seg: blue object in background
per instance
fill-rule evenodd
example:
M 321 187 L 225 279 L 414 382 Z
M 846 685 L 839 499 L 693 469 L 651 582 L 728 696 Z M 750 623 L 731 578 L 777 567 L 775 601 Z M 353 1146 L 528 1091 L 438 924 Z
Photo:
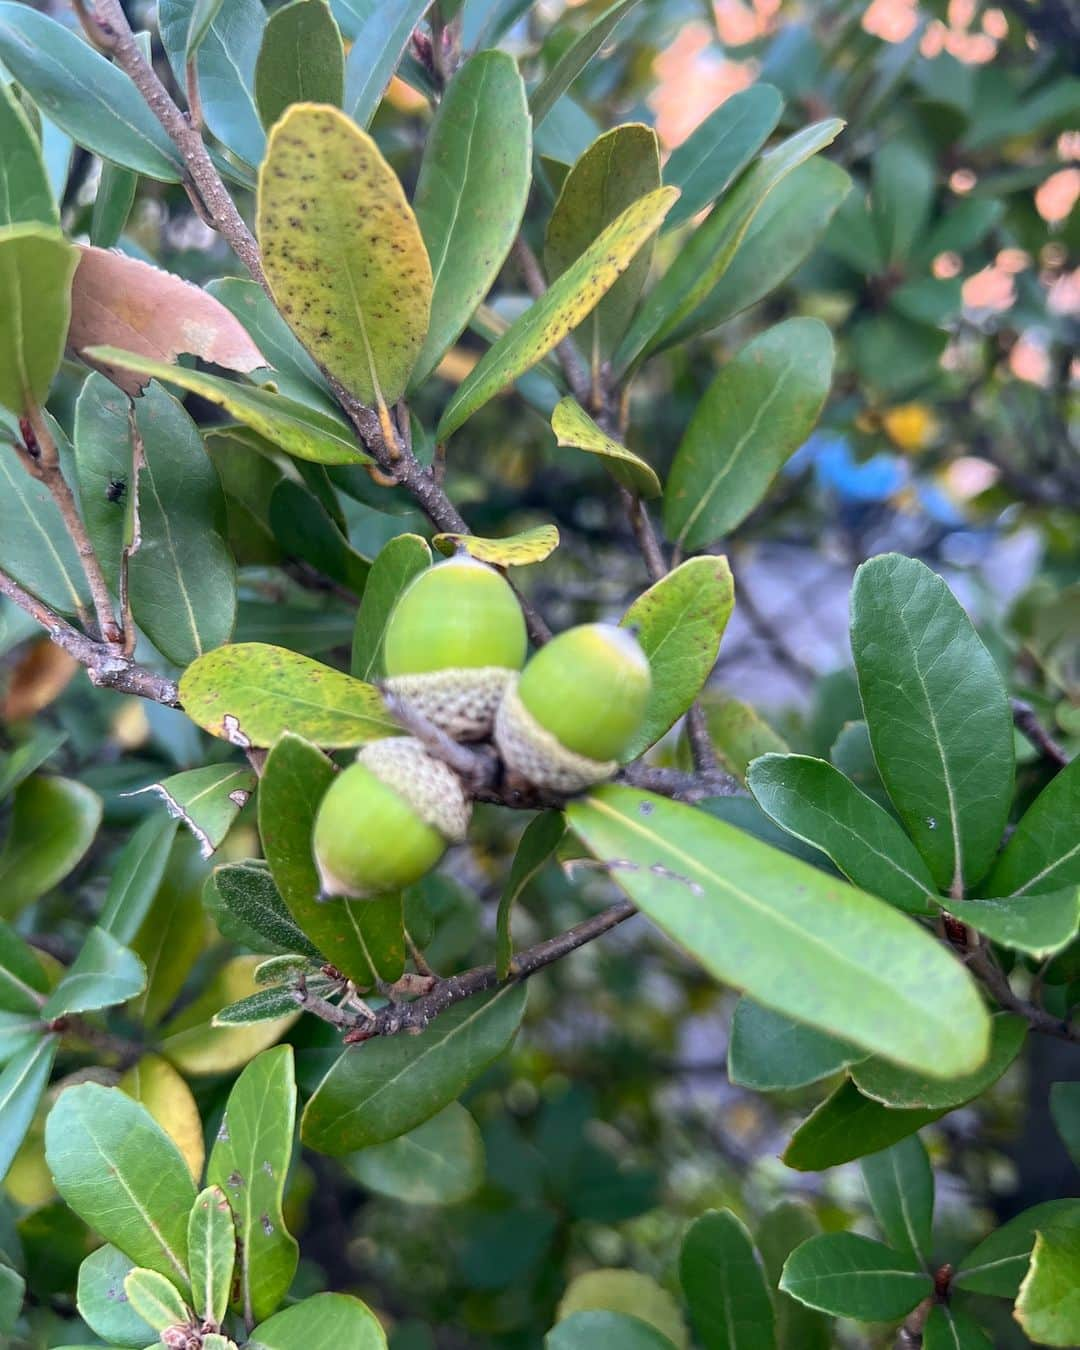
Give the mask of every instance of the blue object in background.
M 787 463 L 787 472 L 796 472 L 812 465 L 818 486 L 837 496 L 842 502 L 871 503 L 887 501 L 911 482 L 910 466 L 902 457 L 883 451 L 862 462 L 857 461 L 846 438 L 836 432 L 821 431 L 813 434 Z

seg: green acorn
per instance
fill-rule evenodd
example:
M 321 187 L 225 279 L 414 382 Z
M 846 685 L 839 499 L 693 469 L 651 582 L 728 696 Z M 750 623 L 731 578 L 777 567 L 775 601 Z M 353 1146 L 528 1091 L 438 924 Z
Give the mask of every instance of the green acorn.
M 512 588 L 499 571 L 463 553 L 420 573 L 399 599 L 387 626 L 383 650 L 386 689 L 459 741 L 483 739 L 491 733 L 495 712 L 509 679 L 523 666 L 528 645 L 524 618 Z
M 641 728 L 651 687 L 649 660 L 630 631 L 608 624 L 591 624 L 573 628 L 552 639 L 534 655 L 519 678 L 510 682 L 496 716 L 495 741 L 505 764 L 534 785 L 566 796 L 611 776 Z
M 392 737 L 368 743 L 360 751 L 355 762 L 336 777 L 319 806 L 313 834 L 313 848 L 324 895 L 369 898 L 402 889 L 421 878 L 438 863 L 449 843 L 464 840 L 472 807 L 456 774 L 445 764 L 429 755 L 419 741 L 409 737 Z

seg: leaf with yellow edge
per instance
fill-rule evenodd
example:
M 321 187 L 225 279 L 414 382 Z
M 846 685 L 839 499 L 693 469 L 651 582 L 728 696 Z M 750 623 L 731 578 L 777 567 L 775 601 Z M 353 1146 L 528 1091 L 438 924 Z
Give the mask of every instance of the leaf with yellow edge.
M 297 1019 L 300 1011 L 279 1018 L 241 1026 L 216 1027 L 211 1020 L 219 1010 L 258 991 L 253 972 L 262 962 L 263 956 L 240 956 L 229 961 L 219 970 L 200 995 L 162 1029 L 162 1052 L 174 1066 L 186 1073 L 195 1075 L 225 1073 L 238 1069 L 280 1039 Z
M 648 498 L 660 495 L 662 488 L 658 476 L 649 464 L 602 430 L 583 408 L 572 397 L 565 397 L 557 404 L 551 415 L 551 425 L 560 447 L 574 448 L 603 457 L 605 466 L 617 480 L 639 497 Z
M 637 253 L 658 229 L 680 193 L 674 187 L 655 189 L 625 209 L 486 353 L 449 402 L 437 429 L 437 440 L 445 440 L 490 399 L 550 351 L 586 318 L 632 262 Z
M 154 1054 L 146 1054 L 125 1074 L 116 1086 L 141 1104 L 174 1141 L 196 1183 L 201 1178 L 205 1158 L 205 1145 L 199 1110 L 189 1087 L 181 1075 L 165 1060 Z
M 306 404 L 300 403 L 262 387 L 258 388 L 105 346 L 88 348 L 83 354 L 97 363 L 117 367 L 179 387 L 222 408 L 238 421 L 297 458 L 328 464 L 369 463 L 371 458 L 359 447 L 355 436 L 343 421 Z
M 327 105 L 293 104 L 272 130 L 259 177 L 258 235 L 268 282 L 282 315 L 312 356 L 366 405 L 393 404 L 404 391 L 429 327 L 433 271 L 414 215 L 398 179 L 372 139 L 342 112 Z
M 469 534 L 443 533 L 434 536 L 432 542 L 439 552 L 448 557 L 461 550 L 479 560 L 501 567 L 522 566 L 543 561 L 555 551 L 560 541 L 559 529 L 553 525 L 542 525 L 502 538 L 483 538 Z

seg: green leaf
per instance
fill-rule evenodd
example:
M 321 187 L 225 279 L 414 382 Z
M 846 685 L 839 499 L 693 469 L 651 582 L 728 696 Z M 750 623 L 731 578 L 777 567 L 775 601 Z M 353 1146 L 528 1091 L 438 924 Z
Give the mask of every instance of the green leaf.
M 416 216 L 431 262 L 433 278 L 430 325 L 411 377 L 411 387 L 418 387 L 458 338 L 499 273 L 522 220 L 529 189 L 531 151 L 530 126 L 524 84 L 512 57 L 502 51 L 485 51 L 473 56 L 454 76 L 440 102 L 434 122 L 428 131 L 414 201 Z
M 451 1102 L 505 1051 L 516 1034 L 525 1007 L 525 985 L 512 983 L 486 996 L 453 1006 L 417 1036 L 380 1038 L 345 1049 L 320 1083 L 303 1113 L 301 1135 L 307 1147 L 335 1156 L 391 1140 L 423 1123 Z
M 833 141 L 844 125 L 835 117 L 811 125 L 782 142 L 758 161 L 691 237 L 660 280 L 649 293 L 613 359 L 614 375 L 620 378 L 652 348 L 660 344 L 706 298 L 724 275 L 759 208 L 774 188 L 793 170 Z
M 254 98 L 256 65 L 268 18 L 259 0 L 223 0 L 211 17 L 194 56 L 203 117 L 209 130 L 243 162 L 254 167 L 263 159 L 266 140 Z M 159 32 L 179 88 L 187 89 L 186 55 L 190 53 L 190 33 L 195 20 L 189 0 L 159 0 Z
M 185 58 L 185 66 L 204 41 L 211 25 L 221 8 L 224 0 L 192 0 L 190 7 L 190 17 L 187 30 L 187 36 L 184 54 Z
M 29 730 L 29 734 L 0 758 L 0 801 L 4 800 L 18 785 L 48 761 L 51 757 L 68 739 L 66 732 L 45 726 L 35 725 Z
M 435 434 L 443 442 L 477 410 L 552 349 L 589 314 L 627 268 L 642 247 L 655 233 L 678 193 L 675 189 L 662 188 L 650 193 L 624 210 L 555 282 L 542 297 L 534 302 L 484 355 L 448 403 Z
M 976 899 L 948 905 L 950 912 L 993 941 L 1040 959 L 1050 956 L 1068 946 L 1080 927 L 1080 886 L 1074 884 L 1054 892 L 1016 895 L 1001 899 Z
M 59 1193 L 73 1210 L 105 1239 L 135 1262 L 187 1287 L 187 1217 L 196 1194 L 191 1174 L 176 1146 L 144 1108 L 121 1091 L 83 1082 L 62 1092 L 48 1117 L 45 1134 L 46 1159 Z
M 386 1350 L 386 1337 L 379 1322 L 367 1306 L 351 1296 L 321 1292 L 277 1314 L 256 1328 L 246 1343 L 247 1350 L 344 1350 Z
M 30 408 L 43 404 L 61 361 L 71 312 L 71 286 L 79 253 L 59 233 L 44 226 L 26 222 L 0 228 L 0 338 L 0 403 L 20 416 Z M 0 38 L 3 33 L 3 19 L 0 15 Z
M 117 1086 L 144 1107 L 175 1143 L 196 1183 L 202 1175 L 205 1153 L 202 1123 L 194 1097 L 186 1082 L 172 1066 L 156 1054 L 143 1054 L 120 1080 Z
M 264 373 L 267 381 L 271 381 L 282 394 L 330 413 L 339 423 L 340 434 L 348 436 L 348 431 L 321 372 L 299 342 L 265 291 L 253 280 L 227 276 L 207 283 L 205 290 L 226 307 L 243 325 L 273 369 Z M 262 379 L 257 373 L 252 378 Z
M 118 590 L 122 551 L 132 543 L 133 529 L 132 504 L 129 491 L 133 480 L 133 451 L 130 420 L 131 404 L 126 395 L 102 373 L 94 370 L 84 382 L 76 404 L 73 442 L 80 510 L 90 539 L 109 587 L 115 594 Z M 115 490 L 110 490 L 114 483 L 123 484 L 122 495 L 115 499 Z
M 757 506 L 786 461 L 809 436 L 827 396 L 832 378 L 833 344 L 829 330 L 817 319 L 795 318 L 778 324 L 750 342 L 721 370 L 697 406 L 676 453 L 665 489 L 663 519 L 666 535 L 685 549 L 702 549 L 738 525 Z
M 503 538 L 484 538 L 470 534 L 444 532 L 434 536 L 432 542 L 435 548 L 446 557 L 462 551 L 470 556 L 499 567 L 522 566 L 544 561 L 559 546 L 559 529 L 553 525 L 540 525 Z
M 1076 836 L 1075 822 L 1080 816 L 1080 756 L 1057 773 L 1024 813 L 1007 845 L 999 857 L 984 887 L 991 895 L 1004 896 L 1048 892 L 1067 885 L 1080 884 L 1080 841 Z
M 908 917 L 696 809 L 627 788 L 608 786 L 568 805 L 569 823 L 597 859 L 614 864 L 612 876 L 642 910 L 716 978 L 741 988 L 766 1006 L 927 1073 L 946 1075 L 971 1071 L 985 1059 L 990 1022 L 974 985 L 960 965 Z
M 813 1237 L 794 1251 L 786 1263 L 779 1288 L 804 1303 L 835 1315 L 867 1321 L 893 1321 L 904 1316 L 932 1291 L 932 1281 L 913 1259 L 890 1249 L 883 1244 L 852 1233 L 835 1233 Z
M 680 1258 L 680 1280 L 696 1331 L 705 1350 L 775 1350 L 773 1306 L 746 1227 L 729 1209 L 709 1211 L 692 1224 L 683 1241 Z
M 235 1215 L 237 1252 L 237 1281 L 234 1305 L 248 1322 L 260 1320 L 280 1304 L 291 1284 L 298 1259 L 298 1246 L 285 1227 L 282 1209 L 285 1182 L 292 1155 L 296 1100 L 292 1047 L 284 1046 L 265 1051 L 247 1066 L 232 1088 L 207 1170 L 207 1182 L 222 1189 Z
M 274 1021 L 296 1013 L 299 1005 L 293 988 L 278 987 L 264 988 L 221 1009 L 213 1015 L 212 1024 L 214 1028 L 245 1027 L 254 1026 L 261 1022 Z M 325 996 L 341 985 L 321 977 L 305 977 L 305 990 L 314 995 Z
M 620 621 L 622 626 L 637 629 L 637 637 L 650 662 L 652 687 L 641 730 L 622 758 L 629 762 L 662 737 L 680 716 L 686 713 L 701 692 L 717 660 L 720 643 L 734 604 L 733 580 L 726 557 L 690 559 L 666 575 L 635 600 Z
M 823 851 L 854 884 L 910 913 L 928 915 L 937 913 L 935 886 L 927 866 L 896 819 L 860 790 L 845 775 L 825 761 L 807 756 L 768 754 L 756 759 L 749 768 L 747 783 L 762 809 L 785 830 Z
M 639 0 L 617 0 L 597 17 L 565 50 L 552 68 L 532 93 L 529 100 L 534 128 L 539 127 L 556 103 L 605 44 L 620 21 L 637 4 Z
M 635 1317 L 615 1312 L 602 1311 L 581 1311 L 558 1323 L 545 1337 L 543 1350 L 675 1350 L 674 1343 L 648 1323 Z
M 622 211 L 661 186 L 659 147 L 654 129 L 638 123 L 625 123 L 602 135 L 582 154 L 565 179 L 547 227 L 544 256 L 548 276 L 552 282 L 565 273 Z M 650 271 L 654 239 L 649 240 L 591 313 L 578 336 L 593 371 L 610 356 L 626 330 Z
M 124 1285 L 125 1278 L 134 1268 L 134 1264 L 114 1246 L 106 1244 L 89 1255 L 81 1264 L 78 1275 L 77 1304 L 79 1314 L 91 1329 L 105 1341 L 118 1346 L 145 1347 L 153 1336 L 153 1330 L 131 1306 Z
M 851 601 L 853 654 L 875 759 L 889 795 L 939 887 L 960 894 L 984 875 L 1000 842 L 1010 806 L 1013 781 L 1013 730 L 1005 687 L 989 653 L 943 580 L 915 559 L 887 553 L 861 565 L 856 574 Z
M 1049 1100 L 1051 1116 L 1058 1131 L 1074 1163 L 1080 1166 L 1080 1082 L 1058 1082 L 1051 1085 Z
M 293 0 L 272 13 L 266 26 L 255 70 L 255 99 L 263 126 L 269 129 L 293 103 L 310 102 L 341 106 L 344 97 L 345 57 L 341 34 L 325 0 Z
M 830 1323 L 825 1316 L 777 1289 L 786 1259 L 797 1246 L 821 1230 L 813 1212 L 800 1203 L 786 1201 L 775 1206 L 762 1218 L 756 1233 L 757 1246 L 760 1251 L 769 1287 L 774 1290 L 775 1325 L 778 1350 L 831 1350 Z
M 352 548 L 347 538 L 320 501 L 304 487 L 284 476 L 273 489 L 269 507 L 269 521 L 274 537 L 286 555 L 304 562 L 358 596 L 363 594 L 370 568 L 369 561 Z M 300 3 L 321 3 L 321 0 L 299 0 Z
M 240 812 L 247 803 L 257 784 L 257 777 L 251 769 L 231 763 L 223 763 L 185 771 L 138 790 L 134 795 L 147 792 L 157 793 L 163 801 L 170 816 L 184 823 L 198 841 L 202 857 L 208 858 L 220 847 Z
M 93 206 L 89 233 L 90 243 L 99 248 L 110 249 L 116 246 L 124 230 L 133 207 L 140 175 L 130 170 L 103 160 L 99 183 Z
M 201 898 L 206 872 L 193 837 L 185 833 L 174 837 L 164 874 L 142 919 L 128 944 L 144 962 L 148 976 L 146 991 L 132 1004 L 131 1013 L 151 1026 L 156 1025 L 166 1013 L 180 991 L 188 974 L 204 947 L 206 934 Z
M 340 419 L 274 393 L 215 376 L 158 361 L 110 347 L 87 348 L 84 354 L 99 362 L 120 367 L 180 387 L 224 409 L 233 417 L 277 446 L 300 459 L 329 464 L 364 463 L 371 459 L 359 447 L 355 437 Z
M 994 1350 L 991 1341 L 965 1310 L 954 1302 L 936 1305 L 931 1310 L 923 1332 L 923 1350 Z
M 125 1277 L 124 1288 L 132 1307 L 138 1316 L 157 1331 L 164 1331 L 171 1327 L 186 1325 L 189 1321 L 189 1312 L 173 1283 L 154 1270 L 136 1267 Z
M 46 973 L 32 948 L 6 923 L 0 920 L 0 1009 L 7 1012 L 37 1014 L 42 1006 L 49 983 Z
M 652 1327 L 681 1350 L 687 1350 L 687 1334 L 681 1311 L 673 1296 L 651 1276 L 629 1269 L 601 1268 L 588 1271 L 575 1277 L 566 1288 L 558 1307 L 558 1320 L 563 1321 L 577 1313 L 587 1311 L 606 1311 L 631 1317 Z
M 919 1109 L 905 1110 L 889 1108 L 862 1095 L 852 1082 L 846 1080 L 795 1130 L 782 1157 L 786 1165 L 800 1171 L 820 1171 L 889 1147 L 936 1120 L 945 1113 L 944 1109 Z
M 366 127 L 371 121 L 415 28 L 429 6 L 431 0 L 340 0 L 337 9 L 338 18 L 352 44 L 346 68 L 344 107 L 359 126 Z
M 783 106 L 783 100 L 778 90 L 766 83 L 757 83 L 733 95 L 701 122 L 690 135 L 672 153 L 665 167 L 664 181 L 680 188 L 682 196 L 666 222 L 668 229 L 682 223 L 716 201 L 757 153 L 777 125 Z
M 47 177 L 39 142 L 25 114 L 10 88 L 0 82 L 0 227 L 23 222 L 35 222 L 59 230 L 60 218 Z
M 240 643 L 220 648 L 196 660 L 180 680 L 180 696 L 187 715 L 205 730 L 243 748 L 271 746 L 283 731 L 292 731 L 328 748 L 346 748 L 395 733 L 398 729 L 383 713 L 382 697 L 376 688 L 287 649 L 254 643 Z
M 466 1109 L 457 1102 L 451 1102 L 432 1118 L 405 1134 L 346 1157 L 343 1166 L 365 1188 L 405 1204 L 442 1206 L 460 1203 L 478 1190 L 484 1179 L 485 1159 L 483 1140 L 476 1122 Z
M 272 876 L 263 865 L 240 863 L 219 865 L 207 880 L 203 900 L 223 936 L 259 952 L 281 954 L 300 954 L 321 960 L 319 951 L 307 938 L 295 922 L 278 891 Z
M 46 116 L 80 145 L 104 158 L 163 182 L 181 181 L 181 156 L 128 76 L 70 29 L 21 3 L 4 3 L 0 5 L 0 58 Z
M 276 1019 L 236 1025 L 219 1025 L 215 1019 L 221 1010 L 257 992 L 253 973 L 261 958 L 257 956 L 233 957 L 218 970 L 192 1002 L 162 1028 L 161 1051 L 177 1069 L 188 1075 L 214 1074 L 235 1071 L 283 1036 L 300 1015 L 296 1005 Z
M 8 835 L 0 855 L 0 915 L 12 917 L 60 883 L 79 863 L 93 842 L 102 816 L 102 800 L 82 783 L 64 778 L 38 775 L 25 780 L 16 791 Z
M 816 250 L 836 212 L 852 188 L 851 177 L 830 159 L 814 158 L 794 169 L 769 195 L 753 219 L 719 282 L 666 338 L 664 345 L 674 345 L 689 337 L 712 330 L 776 290 Z
M 190 1213 L 188 1227 L 188 1247 L 194 1310 L 200 1319 L 220 1325 L 224 1322 L 228 1309 L 236 1256 L 236 1235 L 233 1216 L 228 1200 L 220 1186 L 210 1185 L 198 1195 Z
M 258 234 L 268 281 L 279 308 L 297 336 L 317 361 L 365 404 L 392 405 L 404 391 L 428 329 L 432 285 L 431 268 L 417 222 L 398 179 L 372 139 L 336 108 L 295 104 L 272 131 L 260 177 L 258 200 Z
M 152 815 L 139 825 L 111 866 L 109 884 L 99 921 L 99 927 L 123 944 L 133 941 L 149 909 L 163 879 L 177 829 L 177 821 L 161 815 Z
M 872 158 L 871 213 L 883 260 L 886 266 L 901 263 L 924 233 L 930 215 L 935 188 L 936 166 L 925 153 L 909 141 L 892 138 L 884 143 Z
M 874 1213 L 888 1243 L 893 1249 L 914 1259 L 928 1269 L 931 1251 L 934 1192 L 933 1175 L 926 1149 L 916 1134 L 892 1147 L 862 1159 L 860 1167 Z
M 32 1122 L 40 1100 L 47 1086 L 59 1041 L 57 1036 L 39 1036 L 10 1059 L 0 1076 L 0 1181 L 6 1176 Z
M 94 927 L 89 930 L 79 954 L 51 994 L 41 1011 L 42 1020 L 48 1021 L 72 1014 L 89 1012 L 123 1003 L 141 992 L 146 984 L 146 971 L 141 960 L 101 927 Z
M 35 1015 L 0 1011 L 0 1066 L 4 1065 L 36 1043 L 42 1035 L 42 1025 L 39 1017 Z
M 561 811 L 548 810 L 533 818 L 521 836 L 499 904 L 496 922 L 496 967 L 499 980 L 504 980 L 510 972 L 513 954 L 511 923 L 513 907 L 525 889 L 548 862 L 558 847 L 565 833 L 566 823 Z
M 1044 1202 L 1028 1209 L 993 1231 L 958 1264 L 954 1280 L 956 1286 L 972 1293 L 989 1295 L 1009 1299 L 1016 1298 L 1028 1268 L 1036 1234 L 1065 1223 L 1075 1227 L 1080 1221 L 1080 1199 L 1063 1199 Z
M 1039 1345 L 1075 1347 L 1080 1339 L 1080 1225 L 1059 1224 L 1037 1233 L 1028 1271 L 1021 1286 L 1014 1310 L 1014 1316 L 1032 1341 Z
M 13 1267 L 0 1263 L 0 1334 L 9 1334 L 14 1332 L 26 1291 L 26 1281 Z
M 389 540 L 376 556 L 369 572 L 353 637 L 350 670 L 353 677 L 367 681 L 377 680 L 382 674 L 382 646 L 387 625 L 398 599 L 413 579 L 431 564 L 431 550 L 426 541 L 418 535 L 406 533 Z
M 660 495 L 662 488 L 656 473 L 645 461 L 603 431 L 581 406 L 573 398 L 565 397 L 557 404 L 551 416 L 551 424 L 559 446 L 578 449 L 601 457 L 614 478 L 637 496 L 647 499 Z
M 737 1003 L 732 1021 L 728 1049 L 728 1073 L 731 1081 L 758 1091 L 787 1091 L 818 1081 L 865 1057 L 865 1052 L 743 997 Z

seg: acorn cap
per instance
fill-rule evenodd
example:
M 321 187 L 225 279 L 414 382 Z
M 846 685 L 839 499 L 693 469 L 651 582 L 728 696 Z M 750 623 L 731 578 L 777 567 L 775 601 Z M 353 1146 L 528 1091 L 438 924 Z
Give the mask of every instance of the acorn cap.
M 384 688 L 458 741 L 482 740 L 491 734 L 496 710 L 508 682 L 516 672 L 504 667 L 491 666 L 465 669 L 453 668 L 412 675 L 400 675 L 383 681 Z
M 357 762 L 365 766 L 390 788 L 401 795 L 424 823 L 437 831 L 449 842 L 462 842 L 466 836 L 471 814 L 471 805 L 458 776 L 448 765 L 429 754 L 418 739 L 403 736 L 382 738 L 368 743 L 358 751 Z
M 612 776 L 619 767 L 616 760 L 597 761 L 564 747 L 553 734 L 544 728 L 524 705 L 519 695 L 520 678 L 514 675 L 509 682 L 496 714 L 494 738 L 504 764 L 536 787 L 568 797 Z

